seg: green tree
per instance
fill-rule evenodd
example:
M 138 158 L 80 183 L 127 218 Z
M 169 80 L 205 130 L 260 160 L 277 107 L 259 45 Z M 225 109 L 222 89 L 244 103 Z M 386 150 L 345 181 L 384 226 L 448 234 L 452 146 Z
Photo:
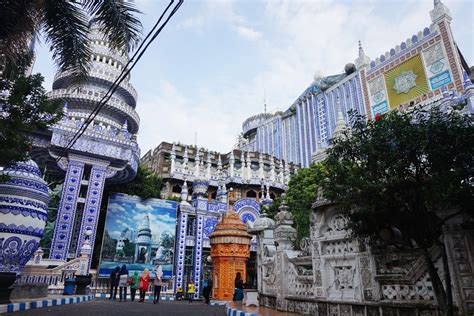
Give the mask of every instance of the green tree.
M 109 198 L 111 193 L 115 192 L 139 196 L 144 199 L 153 198 L 160 198 L 160 194 L 162 186 L 162 179 L 149 170 L 146 166 L 139 166 L 136 177 L 131 181 L 125 184 L 110 185 L 105 187 L 102 199 L 101 208 L 97 229 L 96 240 L 94 247 L 92 262 L 92 267 L 97 266 L 99 260 L 103 233 L 104 229 L 108 203 Z
M 28 77 L 21 76 L 13 80 L 4 79 L 0 81 L 0 146 L 1 150 L 0 161 L 0 166 L 8 166 L 15 162 L 28 159 L 28 153 L 31 149 L 31 138 L 32 133 L 43 133 L 47 131 L 48 127 L 58 121 L 62 115 L 59 102 L 49 101 L 42 86 L 43 78 L 39 73 Z
M 9 73 L 9 69 L 14 68 L 23 62 L 25 53 L 29 51 L 29 46 L 33 38 L 40 33 L 44 35 L 57 64 L 63 71 L 70 70 L 74 75 L 81 76 L 86 74 L 90 61 L 90 43 L 88 42 L 89 24 L 95 22 L 115 49 L 128 49 L 138 42 L 141 29 L 141 23 L 134 15 L 139 12 L 130 2 L 117 0 L 32 0 L 5 0 L 0 3 L 0 65 L 7 66 L 4 72 Z
M 162 252 L 164 258 L 171 258 L 171 257 L 173 253 L 174 243 L 175 241 L 173 237 L 167 232 L 163 232 L 160 239 L 160 246 L 163 247 Z
M 437 106 L 428 111 L 418 108 L 409 112 L 393 111 L 376 120 L 367 121 L 362 117 L 356 117 L 352 128 L 333 141 L 333 146 L 327 150 L 328 156 L 324 163 L 326 177 L 322 185 L 326 197 L 339 205 L 342 211 L 349 220 L 348 227 L 356 237 L 373 242 L 385 234 L 392 235 L 401 235 L 399 242 L 414 248 L 423 254 L 440 309 L 447 315 L 453 315 L 451 285 L 446 253 L 442 239 L 442 226 L 448 218 L 460 213 L 472 216 L 473 195 L 472 189 L 473 169 L 474 128 L 471 115 L 463 115 L 452 109 L 441 111 Z M 437 245 L 441 250 L 447 287 L 442 284 L 428 249 Z
M 310 215 L 312 210 L 311 207 L 316 198 L 317 187 L 324 177 L 323 169 L 324 171 L 323 165 L 313 163 L 307 168 L 301 169 L 294 175 L 290 179 L 286 193 L 286 200 L 290 211 L 294 217 L 294 219 L 297 231 L 297 240 L 309 236 Z M 268 213 L 272 217 L 278 212 L 278 208 L 281 203 L 281 198 L 277 198 L 269 208 Z
M 135 253 L 135 244 L 130 242 L 129 240 L 126 240 L 125 243 L 123 250 L 124 255 L 127 257 L 133 257 Z

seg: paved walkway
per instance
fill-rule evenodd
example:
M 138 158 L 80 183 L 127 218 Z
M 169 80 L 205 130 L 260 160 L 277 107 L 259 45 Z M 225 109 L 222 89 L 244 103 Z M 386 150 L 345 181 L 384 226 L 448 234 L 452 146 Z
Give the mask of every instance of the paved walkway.
M 48 315 L 57 316 L 61 315 L 72 316 L 91 316 L 95 315 L 104 316 L 148 315 L 167 316 L 225 316 L 225 306 L 210 306 L 200 302 L 195 302 L 191 304 L 183 301 L 178 302 L 170 301 L 163 301 L 158 304 L 154 304 L 150 301 L 143 303 L 126 301 L 125 303 L 117 301 L 102 300 L 96 299 L 96 300 L 73 305 L 67 305 L 43 308 L 35 310 L 16 312 L 9 315 L 16 316 L 24 315 L 39 316 Z
M 301 314 L 298 314 L 286 312 L 282 312 L 274 310 L 269 308 L 263 307 L 256 307 L 252 306 L 248 307 L 242 305 L 242 302 L 231 302 L 230 305 L 233 308 L 243 311 L 247 313 L 257 314 L 261 316 L 301 316 Z

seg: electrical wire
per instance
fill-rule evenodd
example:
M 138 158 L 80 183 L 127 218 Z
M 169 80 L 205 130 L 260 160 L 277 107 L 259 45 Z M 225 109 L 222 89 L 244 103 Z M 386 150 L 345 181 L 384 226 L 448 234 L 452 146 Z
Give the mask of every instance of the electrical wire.
M 133 55 L 129 60 L 118 77 L 114 81 L 107 92 L 92 111 L 84 122 L 81 127 L 73 136 L 64 150 L 66 152 L 73 147 L 76 142 L 84 133 L 103 107 L 110 99 L 123 80 L 126 78 L 141 58 L 149 46 L 158 36 L 174 14 L 178 11 L 178 10 L 185 0 L 179 0 L 177 5 L 173 9 L 162 25 L 156 30 L 166 13 L 175 1 L 171 0 L 151 30 L 150 30 Z M 65 155 L 60 154 L 55 161 L 58 162 Z M 147 42 L 147 41 L 153 33 L 152 38 Z M 131 67 L 127 67 L 132 63 Z

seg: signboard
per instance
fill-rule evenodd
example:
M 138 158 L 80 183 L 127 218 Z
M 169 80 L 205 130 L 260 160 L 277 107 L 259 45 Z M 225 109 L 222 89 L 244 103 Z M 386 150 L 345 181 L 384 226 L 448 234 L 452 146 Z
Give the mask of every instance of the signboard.
M 177 203 L 173 201 L 154 199 L 144 200 L 137 196 L 115 193 L 110 196 L 108 206 L 101 253 L 101 258 L 99 268 L 99 277 L 109 277 L 111 272 L 118 266 L 126 265 L 130 275 L 137 271 L 140 275 L 144 269 L 148 268 L 153 279 L 154 266 L 161 265 L 163 273 L 163 278 L 171 278 L 173 267 Z

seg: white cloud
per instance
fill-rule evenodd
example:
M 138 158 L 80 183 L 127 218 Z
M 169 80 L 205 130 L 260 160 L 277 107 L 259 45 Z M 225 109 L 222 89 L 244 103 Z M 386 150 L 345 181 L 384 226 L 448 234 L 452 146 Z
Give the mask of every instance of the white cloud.
M 238 34 L 243 37 L 250 40 L 256 40 L 262 37 L 262 33 L 261 33 L 250 28 L 242 25 L 240 25 L 236 27 L 237 31 Z

